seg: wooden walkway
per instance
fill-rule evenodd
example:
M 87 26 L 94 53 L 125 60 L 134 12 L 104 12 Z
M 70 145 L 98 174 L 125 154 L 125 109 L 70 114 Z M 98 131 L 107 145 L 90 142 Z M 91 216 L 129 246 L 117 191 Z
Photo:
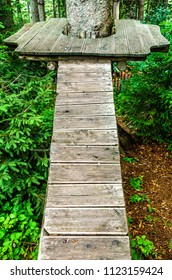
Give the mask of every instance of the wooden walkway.
M 63 31 L 68 21 L 66 18 L 53 18 L 45 22 L 38 22 L 32 26 L 30 23 L 16 33 L 5 40 L 6 44 L 16 47 L 16 51 L 23 59 L 40 60 L 38 59 L 46 60 L 59 60 L 60 56 L 68 57 L 73 56 L 77 58 L 77 56 L 107 57 L 110 59 L 115 61 L 120 60 L 144 60 L 149 55 L 151 51 L 167 51 L 169 47 L 169 42 L 161 35 L 159 26 L 154 25 L 142 24 L 136 20 L 118 20 L 115 22 L 116 30 L 116 34 L 110 36 L 105 38 L 87 38 L 81 39 L 77 38 L 73 38 L 63 34 Z
M 39 254 L 39 259 L 54 259 L 58 260 L 69 259 L 88 259 L 92 260 L 111 259 L 130 259 L 130 250 L 124 198 L 122 185 L 116 120 L 114 107 L 111 68 L 111 62 L 107 60 L 90 59 L 92 60 L 59 61 L 57 91 L 58 94 L 55 107 L 54 126 L 51 147 L 49 176 L 47 196 Z

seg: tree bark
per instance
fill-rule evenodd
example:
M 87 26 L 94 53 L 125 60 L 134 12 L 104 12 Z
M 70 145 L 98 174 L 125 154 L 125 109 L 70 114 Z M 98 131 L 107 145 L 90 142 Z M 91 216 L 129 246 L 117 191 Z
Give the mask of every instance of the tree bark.
M 111 0 L 66 0 L 66 5 L 67 17 L 69 21 L 68 28 L 68 35 L 75 37 L 87 38 L 92 37 L 92 38 L 97 37 L 106 37 L 111 35 L 113 24 L 113 17 L 112 13 L 113 1 Z
M 39 19 L 41 21 L 45 21 L 45 7 L 44 0 L 38 0 L 37 3 L 38 3 L 38 7 Z
M 139 4 L 138 11 L 138 19 L 140 20 L 144 20 L 144 2 L 146 1 L 142 0 L 139 0 L 138 3 Z
M 12 9 L 11 0 L 1 0 L 2 2 L 0 6 L 0 23 L 1 21 L 6 29 L 10 29 L 14 24 L 13 15 Z
M 164 8 L 167 8 L 168 4 L 168 0 L 163 0 Z
M 114 0 L 113 9 L 113 14 L 114 20 L 119 20 L 119 14 L 120 0 Z
M 17 12 L 18 19 L 21 24 L 23 24 L 23 19 L 22 15 L 21 8 L 20 0 L 16 0 L 16 4 Z
M 37 0 L 30 0 L 30 7 L 31 19 L 32 23 L 35 23 L 39 21 L 39 20 L 38 5 Z

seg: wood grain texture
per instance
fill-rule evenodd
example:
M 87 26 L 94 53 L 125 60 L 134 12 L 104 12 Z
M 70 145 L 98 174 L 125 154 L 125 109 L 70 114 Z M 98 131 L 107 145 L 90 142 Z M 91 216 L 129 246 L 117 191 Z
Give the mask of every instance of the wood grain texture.
M 70 236 L 66 237 L 47 237 L 43 237 L 41 252 L 39 259 L 46 260 L 55 260 L 53 259 L 60 260 L 126 260 L 130 259 L 129 241 L 129 237 L 125 236 L 119 237 L 115 236 L 109 237 L 87 237 L 82 236 L 82 237 L 77 236 L 71 237 Z
M 113 35 L 106 38 L 90 39 L 75 39 L 69 36 L 62 34 L 62 31 L 68 19 L 57 19 L 49 19 L 53 26 L 50 31 L 48 27 L 49 23 L 43 22 L 36 23 L 31 29 L 18 38 L 17 35 L 6 39 L 6 44 L 14 44 L 18 43 L 19 47 L 15 50 L 21 55 L 36 56 L 42 55 L 47 56 L 49 55 L 54 56 L 80 56 L 109 57 L 110 59 L 115 58 L 126 58 L 130 60 L 136 59 L 137 60 L 146 59 L 150 52 L 155 50 L 166 51 L 168 50 L 169 44 L 165 37 L 161 35 L 159 27 L 150 25 L 142 24 L 134 20 L 119 20 L 115 21 L 116 29 L 116 34 Z M 34 48 L 38 42 L 41 48 Z M 43 25 L 47 25 L 44 29 L 45 33 L 42 30 Z M 60 25 L 58 26 L 60 20 Z M 28 47 L 24 46 L 28 45 Z
M 83 82 L 58 82 L 57 89 L 57 90 L 59 93 L 68 92 L 84 92 L 107 91 L 113 91 L 112 81 L 101 81 L 101 79 L 98 80 L 100 81 L 94 82 L 89 82 L 91 83 Z
M 115 163 L 119 163 L 120 160 L 119 155 L 119 151 L 117 146 L 87 146 L 78 146 L 74 147 L 70 146 L 58 146 L 57 143 L 51 143 L 50 159 L 52 163 L 56 162 L 58 163 L 62 162 L 85 163 Z
M 93 104 L 98 104 L 111 103 L 115 102 L 113 100 L 113 92 L 110 92 L 105 91 L 101 92 L 82 92 L 62 93 L 58 93 L 58 95 L 56 101 L 56 106 L 61 105 L 66 105 L 66 107 L 69 103 L 71 105 L 74 104 L 90 104 L 90 102 Z M 58 89 L 57 90 L 58 92 Z
M 109 146 L 118 144 L 117 131 L 118 130 L 101 130 L 83 129 L 85 130 L 79 129 L 71 131 L 65 131 L 61 130 L 55 131 L 55 127 L 54 130 L 52 138 L 52 142 L 55 142 L 59 144 L 57 145 L 70 145 L 75 146 L 79 145 L 81 146 L 90 145 L 88 146 L 95 145 L 100 146 L 104 145 Z
M 122 184 L 66 184 L 62 185 L 58 184 L 52 184 L 48 186 L 46 208 L 72 207 L 76 207 L 80 208 L 85 207 L 125 207 L 123 192 Z
M 100 79 L 102 81 L 110 81 L 111 83 L 112 77 L 111 72 L 105 72 L 105 71 L 100 73 L 94 72 L 82 72 L 80 73 L 76 72 L 66 73 L 58 73 L 57 78 L 57 82 L 73 82 L 82 81 L 80 80 L 87 82 L 96 82 Z
M 51 163 L 50 167 L 49 178 L 49 183 L 60 183 L 58 184 L 65 183 L 63 184 L 70 183 L 120 183 L 122 182 L 120 164 L 72 164 L 74 163 L 66 164 L 58 164 Z
M 97 130 L 102 129 L 116 129 L 117 127 L 116 120 L 115 116 L 104 116 L 76 117 L 64 117 L 60 116 L 62 117 L 55 117 L 54 120 L 54 130 L 52 131 L 57 131 L 63 129 L 67 130 L 82 129 L 93 129 Z
M 127 226 L 125 208 L 46 208 L 45 210 L 44 227 L 46 231 L 47 231 L 49 235 L 106 235 L 126 235 L 128 231 Z
M 52 163 L 64 163 L 62 162 L 71 163 L 69 162 L 78 163 L 119 163 L 120 160 L 118 147 L 116 146 L 75 146 L 77 147 L 69 146 L 60 146 L 56 143 L 51 143 L 50 159 Z
M 55 106 L 55 115 L 56 117 L 61 116 L 77 116 L 75 115 L 84 116 L 104 116 L 108 115 L 115 116 L 114 103 L 95 104 L 89 103 L 91 104 L 79 105 L 67 104 L 63 106 L 64 105 L 61 105 Z M 78 100 L 78 104 L 80 101 L 81 100 Z

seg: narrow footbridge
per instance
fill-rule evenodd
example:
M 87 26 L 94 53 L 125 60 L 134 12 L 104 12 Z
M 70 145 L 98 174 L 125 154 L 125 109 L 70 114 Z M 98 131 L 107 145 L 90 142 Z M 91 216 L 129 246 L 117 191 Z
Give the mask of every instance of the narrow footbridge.
M 75 38 L 63 35 L 68 19 L 51 19 L 47 22 L 40 22 L 33 25 L 28 24 L 4 41 L 8 46 L 15 49 L 21 59 L 56 62 L 58 61 L 57 90 L 57 98 L 55 107 L 54 124 L 51 146 L 50 163 L 47 195 L 39 251 L 39 259 L 72 260 L 86 259 L 90 260 L 113 259 L 131 259 L 126 214 L 122 184 L 120 164 L 119 146 L 113 96 L 111 61 L 118 61 L 118 66 L 130 60 L 145 60 L 150 53 L 154 51 L 159 52 L 168 51 L 169 43 L 161 34 L 158 26 L 143 24 L 134 20 L 115 20 L 116 34 L 103 38 Z
M 120 161 L 116 119 L 113 98 L 113 92 L 111 70 L 111 62 L 107 60 L 90 60 L 77 60 L 59 61 L 57 91 L 58 92 L 55 108 L 54 124 L 50 158 L 50 165 L 47 196 L 41 241 L 39 259 L 47 259 L 130 259 L 129 241 L 125 208 L 121 176 Z

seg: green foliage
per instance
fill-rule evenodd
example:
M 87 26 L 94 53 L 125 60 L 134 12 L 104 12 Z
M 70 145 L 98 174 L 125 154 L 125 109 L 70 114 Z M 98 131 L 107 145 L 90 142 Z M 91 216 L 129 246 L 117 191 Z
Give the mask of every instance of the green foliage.
M 138 176 L 140 177 L 135 177 L 130 179 L 130 185 L 137 191 L 138 191 L 142 190 L 141 186 L 143 183 L 143 176 Z
M 137 194 L 135 194 L 131 196 L 130 199 L 130 203 L 142 202 L 146 199 L 146 195 L 144 194 L 141 195 L 141 196 Z
M 49 162 L 49 147 L 52 133 L 53 117 L 53 112 L 55 96 L 53 88 L 54 73 L 46 73 L 46 65 L 38 63 L 30 63 L 19 61 L 14 55 L 7 52 L 6 47 L 0 45 L 0 66 L 1 70 L 0 85 L 0 98 L 1 102 L 0 107 L 0 259 L 35 259 L 37 256 L 37 250 L 41 225 Z
M 134 220 L 130 217 L 128 217 L 127 221 L 128 219 L 128 226 L 130 226 L 133 221 Z
M 130 241 L 131 245 L 131 249 L 132 259 L 135 260 L 139 260 L 144 259 L 150 256 L 156 256 L 155 249 L 153 242 L 148 239 L 147 239 L 145 235 L 141 235 L 143 236 L 137 236 L 134 238 L 131 237 Z
M 124 156 L 123 161 L 130 163 L 136 163 L 138 161 L 136 160 L 138 159 L 129 157 L 125 157 Z
M 145 19 L 146 23 L 156 24 L 159 25 L 160 23 L 169 19 L 170 19 L 172 10 L 172 5 L 170 5 L 166 8 L 161 4 L 158 5 L 154 7 L 155 8 L 148 10 L 150 11 L 146 11 L 146 17 L 145 15 L 146 21 Z
M 133 68 L 131 80 L 126 81 L 122 81 L 122 89 L 120 93 L 116 93 L 115 100 L 117 114 L 123 116 L 123 118 L 130 122 L 130 126 L 136 134 L 146 141 L 151 140 L 162 142 L 163 141 L 167 141 L 170 145 L 172 142 L 172 69 L 172 48 L 171 45 L 168 53 L 152 54 L 149 56 L 145 62 L 137 63 L 131 63 Z M 170 39 L 172 32 L 172 22 L 168 21 L 161 24 L 162 33 L 164 33 L 168 40 Z

